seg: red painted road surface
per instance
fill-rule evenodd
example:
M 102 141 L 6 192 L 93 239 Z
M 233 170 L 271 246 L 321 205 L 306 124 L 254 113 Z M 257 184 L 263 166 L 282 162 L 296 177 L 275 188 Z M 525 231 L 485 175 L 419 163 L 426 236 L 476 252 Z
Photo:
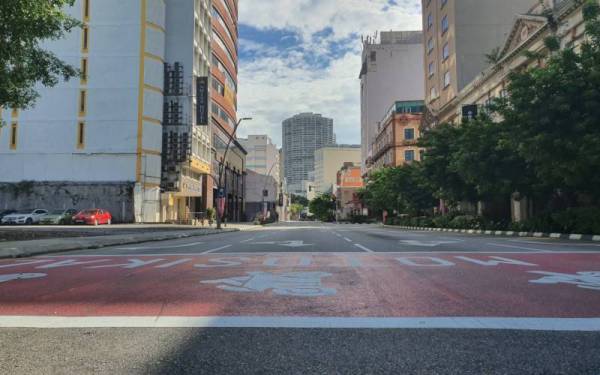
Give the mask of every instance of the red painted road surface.
M 519 317 L 584 318 L 600 316 L 600 253 L 549 253 L 449 254 L 437 253 L 417 254 L 357 254 L 224 255 L 218 254 L 199 256 L 94 256 L 51 257 L 0 261 L 0 315 L 91 316 L 247 316 L 365 317 Z

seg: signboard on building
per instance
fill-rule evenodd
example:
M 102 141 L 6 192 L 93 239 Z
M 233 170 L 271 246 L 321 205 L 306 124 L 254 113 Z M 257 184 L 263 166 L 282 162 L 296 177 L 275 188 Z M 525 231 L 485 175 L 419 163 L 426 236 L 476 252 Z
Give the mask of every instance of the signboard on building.
M 208 77 L 196 77 L 196 125 L 207 126 L 209 122 L 209 104 Z

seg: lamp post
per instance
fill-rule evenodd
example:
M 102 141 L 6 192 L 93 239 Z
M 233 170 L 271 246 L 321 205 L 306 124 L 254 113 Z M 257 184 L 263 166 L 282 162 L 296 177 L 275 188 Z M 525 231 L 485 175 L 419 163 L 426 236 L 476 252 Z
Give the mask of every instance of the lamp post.
M 225 164 L 228 153 L 232 142 L 236 135 L 238 129 L 242 121 L 249 121 L 253 118 L 245 117 L 247 118 L 240 118 L 235 125 L 232 133 L 229 137 L 224 153 L 219 164 L 218 173 L 218 177 L 215 179 L 217 184 L 217 204 L 216 211 L 217 229 L 221 229 L 221 221 L 223 213 L 225 206 L 226 193 L 223 186 L 223 177 L 225 170 Z

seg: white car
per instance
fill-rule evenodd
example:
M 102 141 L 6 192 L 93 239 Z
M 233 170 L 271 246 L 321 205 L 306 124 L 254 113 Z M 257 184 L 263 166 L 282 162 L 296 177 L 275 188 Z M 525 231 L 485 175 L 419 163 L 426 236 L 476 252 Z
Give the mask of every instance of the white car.
M 49 212 L 43 209 L 36 209 L 34 210 L 20 210 L 13 214 L 7 215 L 2 218 L 2 224 L 6 225 L 17 224 L 23 224 L 27 225 L 38 224 L 41 218 Z

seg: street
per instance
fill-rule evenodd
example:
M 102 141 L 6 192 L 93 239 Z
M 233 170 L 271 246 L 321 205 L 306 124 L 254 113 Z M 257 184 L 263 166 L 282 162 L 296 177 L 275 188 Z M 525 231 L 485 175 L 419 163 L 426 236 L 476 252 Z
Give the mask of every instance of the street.
M 72 252 L 0 262 L 0 374 L 91 373 L 170 373 L 400 374 L 599 374 L 600 366 L 600 243 L 410 231 L 371 225 L 344 225 L 313 223 L 285 223 L 210 236 Z

